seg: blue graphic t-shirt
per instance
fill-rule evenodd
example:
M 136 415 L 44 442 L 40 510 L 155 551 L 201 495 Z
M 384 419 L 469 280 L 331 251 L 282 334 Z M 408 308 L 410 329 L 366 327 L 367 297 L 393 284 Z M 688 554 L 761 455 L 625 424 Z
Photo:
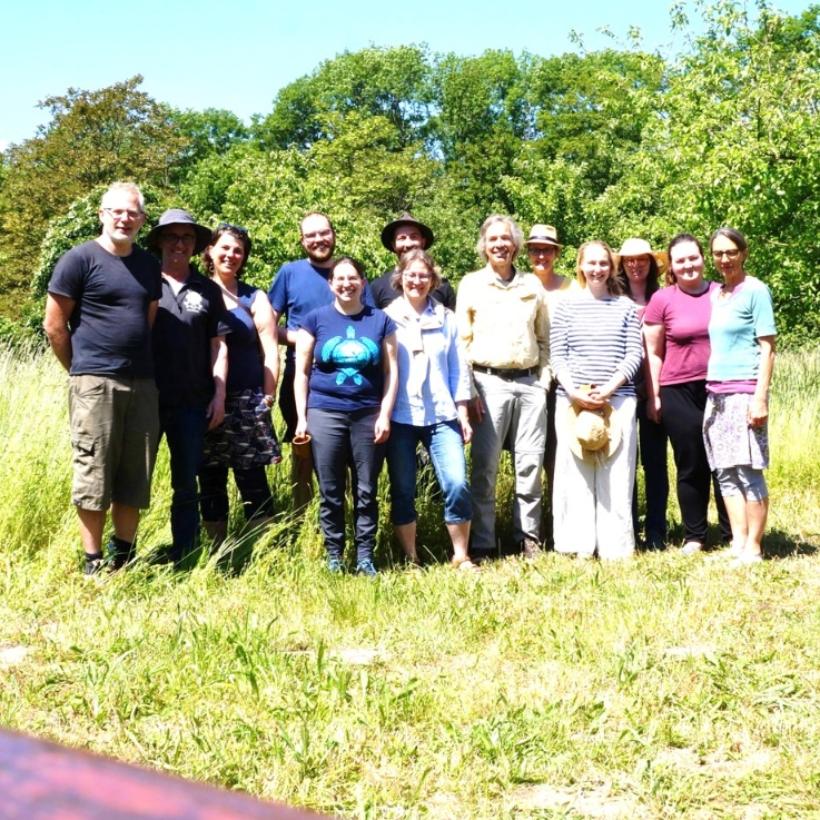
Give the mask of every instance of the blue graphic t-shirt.
M 385 338 L 396 331 L 395 323 L 381 310 L 366 305 L 358 314 L 348 316 L 340 313 L 332 304 L 312 311 L 304 318 L 302 326 L 314 339 L 314 360 L 309 383 L 308 407 L 345 412 L 378 407 L 381 403 L 383 388 L 382 344 Z

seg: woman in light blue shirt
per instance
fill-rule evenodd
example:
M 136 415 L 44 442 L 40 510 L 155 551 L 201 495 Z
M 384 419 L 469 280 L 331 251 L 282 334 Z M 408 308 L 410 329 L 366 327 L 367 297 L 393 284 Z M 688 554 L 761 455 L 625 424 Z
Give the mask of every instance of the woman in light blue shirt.
M 710 248 L 716 269 L 723 275 L 723 286 L 711 292 L 712 308 L 709 329 L 711 350 L 707 374 L 707 400 L 704 418 L 704 443 L 710 468 L 715 472 L 728 513 L 732 532 L 732 546 L 728 553 L 737 565 L 752 564 L 763 560 L 762 541 L 769 508 L 768 490 L 763 473 L 769 462 L 768 433 L 768 397 L 775 357 L 776 329 L 771 295 L 765 284 L 746 273 L 745 264 L 748 254 L 748 244 L 742 233 L 733 228 L 721 227 L 710 238 Z
M 472 504 L 465 463 L 464 446 L 472 438 L 472 429 L 466 412 L 471 393 L 469 370 L 459 343 L 454 314 L 429 296 L 441 280 L 432 258 L 419 248 L 402 255 L 393 278 L 392 286 L 403 294 L 385 309 L 397 326 L 399 389 L 391 420 L 392 426 L 387 448 L 394 530 L 409 562 L 419 564 L 416 546 L 416 446 L 420 441 L 429 453 L 444 499 L 444 520 L 453 545 L 453 566 L 466 569 L 474 568 L 467 553 L 472 509 Z

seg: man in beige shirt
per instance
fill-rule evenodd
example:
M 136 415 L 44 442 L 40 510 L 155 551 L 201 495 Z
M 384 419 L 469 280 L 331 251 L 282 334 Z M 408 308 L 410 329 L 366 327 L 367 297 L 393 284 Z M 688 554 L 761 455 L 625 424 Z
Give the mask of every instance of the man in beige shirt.
M 495 485 L 501 451 L 506 442 L 511 450 L 515 473 L 515 493 L 513 513 L 514 538 L 525 557 L 533 558 L 540 551 L 541 473 L 546 437 L 546 389 L 550 381 L 548 308 L 542 285 L 533 274 L 516 271 L 513 263 L 523 243 L 523 234 L 513 219 L 501 215 L 492 215 L 482 224 L 477 250 L 487 263 L 483 269 L 466 275 L 459 285 L 456 311 L 460 336 L 472 367 L 477 396 L 473 404 L 477 418 L 472 445 L 472 485 L 474 508 L 470 552 L 479 559 L 495 551 Z

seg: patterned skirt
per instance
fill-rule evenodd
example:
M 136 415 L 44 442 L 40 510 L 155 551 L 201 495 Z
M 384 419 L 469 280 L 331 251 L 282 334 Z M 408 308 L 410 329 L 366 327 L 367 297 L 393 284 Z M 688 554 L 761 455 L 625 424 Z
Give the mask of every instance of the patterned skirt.
M 281 450 L 271 423 L 271 411 L 264 402 L 261 390 L 248 389 L 237 393 L 227 394 L 225 405 L 225 418 L 223 424 L 206 434 L 203 455 L 203 466 L 227 465 L 235 469 L 248 469 L 254 466 L 276 463 L 282 461 Z
M 717 394 L 710 393 L 707 398 L 704 417 L 703 432 L 704 443 L 709 465 L 712 470 L 740 466 L 749 466 L 756 469 L 768 468 L 769 456 L 767 424 L 757 428 L 749 426 L 747 419 L 748 410 L 753 396 L 747 393 Z

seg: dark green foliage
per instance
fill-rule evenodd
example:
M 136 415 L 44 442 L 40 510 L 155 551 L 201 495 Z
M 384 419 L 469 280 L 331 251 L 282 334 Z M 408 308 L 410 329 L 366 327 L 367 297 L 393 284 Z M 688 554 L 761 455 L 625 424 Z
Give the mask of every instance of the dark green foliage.
M 761 2 L 755 21 L 736 0 L 693 0 L 672 10 L 673 36 L 682 56 L 667 59 L 640 51 L 634 31 L 630 49 L 572 53 L 551 57 L 491 50 L 477 56 L 431 55 L 424 47 L 370 48 L 336 57 L 278 92 L 272 111 L 246 127 L 231 111 L 172 111 L 139 91 L 140 77 L 97 92 L 76 91 L 44 101 L 54 119 L 37 137 L 7 151 L 0 169 L 0 218 L 7 240 L 0 254 L 0 283 L 6 287 L 32 279 L 41 293 L 55 259 L 70 245 L 96 232 L 94 187 L 122 176 L 154 187 L 154 202 L 186 206 L 206 225 L 223 219 L 248 226 L 255 242 L 247 279 L 266 288 L 279 264 L 300 254 L 297 223 L 307 210 L 325 210 L 337 225 L 339 251 L 361 257 L 372 276 L 393 262 L 378 240 L 382 225 L 405 208 L 431 224 L 438 238 L 432 253 L 453 281 L 479 264 L 474 248 L 480 223 L 490 212 L 510 212 L 526 227 L 537 221 L 556 225 L 566 247 L 559 266 L 571 271 L 575 246 L 596 236 L 617 246 L 626 235 L 641 235 L 661 248 L 673 233 L 687 229 L 705 240 L 715 227 L 728 223 L 746 232 L 752 247 L 748 268 L 771 286 L 784 337 L 797 342 L 820 333 L 820 293 L 814 285 L 818 247 L 820 165 L 818 5 L 795 17 L 780 16 Z M 686 14 L 704 19 L 697 38 L 689 31 Z

